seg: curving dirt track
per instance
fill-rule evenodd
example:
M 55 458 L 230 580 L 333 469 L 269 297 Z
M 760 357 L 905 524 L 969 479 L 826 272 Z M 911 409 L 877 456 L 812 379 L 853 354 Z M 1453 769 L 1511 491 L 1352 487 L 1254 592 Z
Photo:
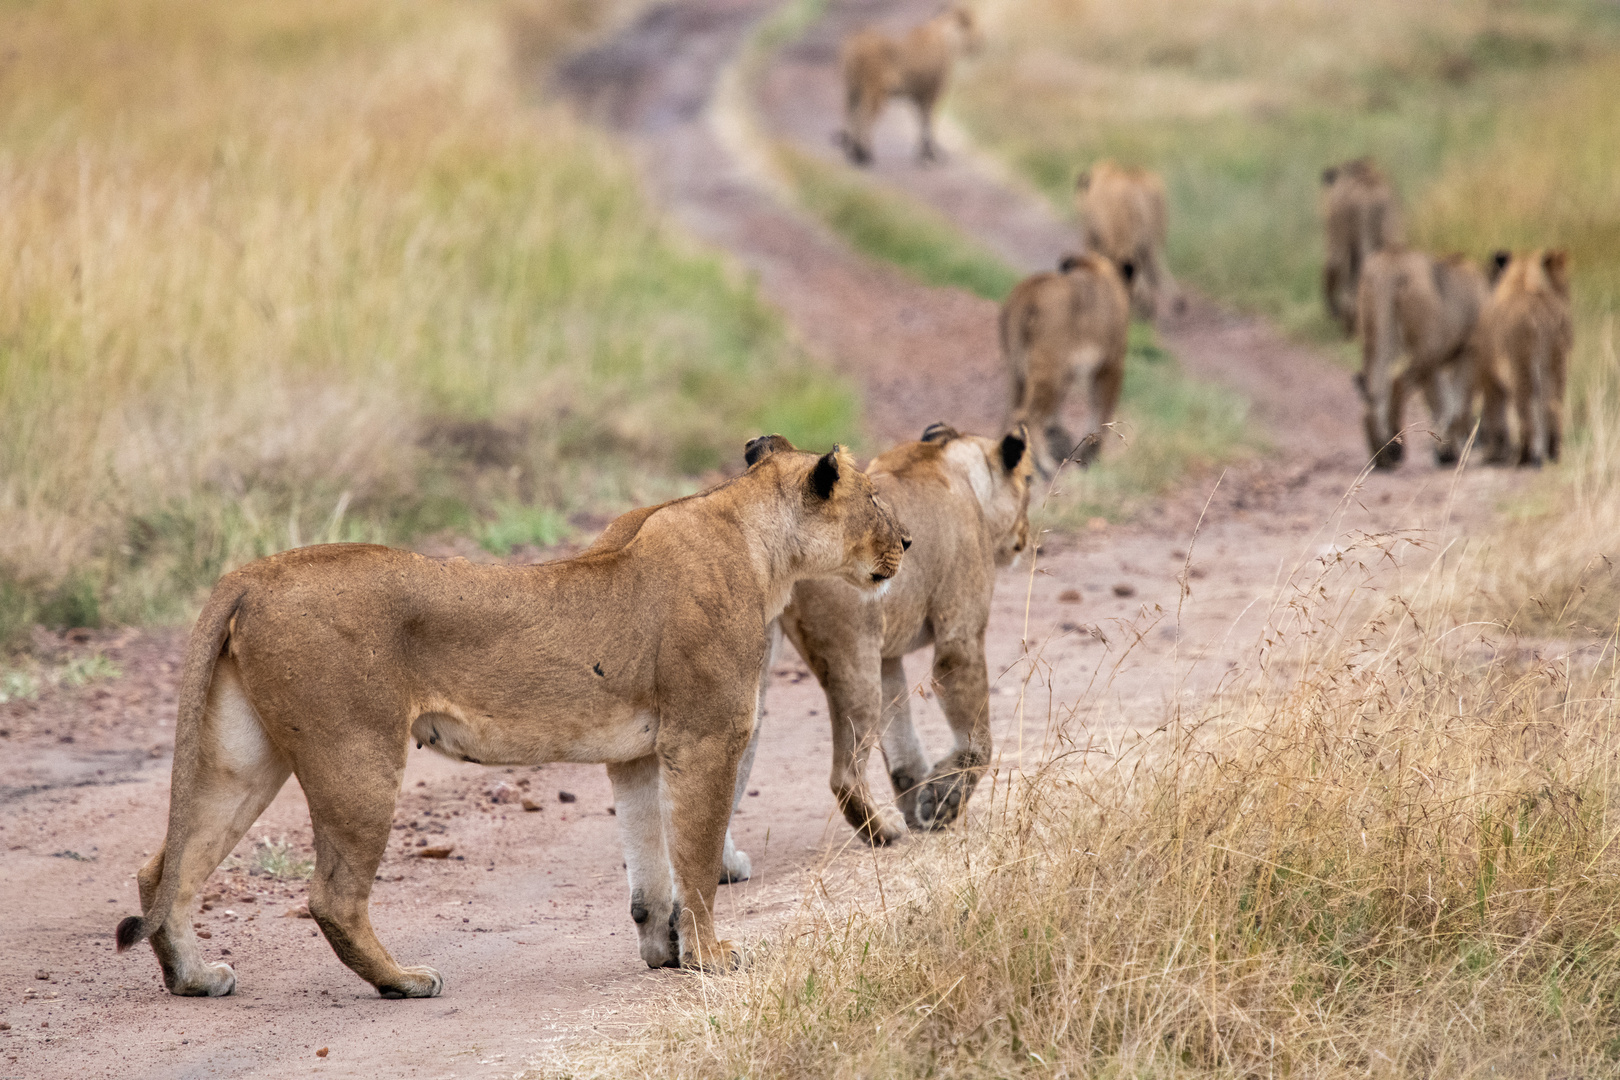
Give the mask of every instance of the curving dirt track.
M 99 650 L 124 668 L 123 678 L 0 706 L 0 890 L 8 925 L 0 944 L 0 1077 L 283 1076 L 306 1070 L 342 1076 L 508 1076 L 528 1057 L 635 1021 L 638 1002 L 684 987 L 688 976 L 639 968 L 606 779 L 599 766 L 492 771 L 414 752 L 372 911 L 381 936 L 404 962 L 432 962 L 447 976 L 444 996 L 430 1001 L 384 1002 L 340 966 L 299 909 L 304 885 L 247 873 L 254 840 L 279 836 L 308 851 L 308 817 L 294 782 L 235 853 L 245 865 L 216 875 L 207 944 L 237 965 L 240 991 L 227 1000 L 180 1000 L 165 995 L 149 951 L 114 956 L 110 931 L 136 905 L 131 874 L 162 837 L 182 632 L 124 632 L 41 644 L 69 655 Z M 1099 733 L 1158 723 L 1170 706 L 1199 701 L 1248 654 L 1279 580 L 1352 533 L 1442 529 L 1456 482 L 1452 528 L 1469 529 L 1516 480 L 1511 474 L 1474 469 L 1459 480 L 1420 461 L 1360 485 L 1359 405 L 1341 368 L 1252 321 L 1198 299 L 1164 335 L 1188 371 L 1246 392 L 1277 453 L 1216 479 L 1199 478 L 1134 524 L 1048 540 L 1037 571 L 1009 571 L 999 591 L 988 643 L 999 681 L 991 698 L 1003 770 L 1042 745 L 1047 715 L 1061 713 Z M 746 267 L 814 353 L 863 387 L 874 442 L 911 438 L 936 418 L 988 431 L 1003 411 L 992 305 L 960 292 L 927 288 L 861 259 L 758 182 L 714 107 L 716 82 L 771 4 L 762 0 L 698 0 L 655 7 L 611 41 L 566 66 L 559 86 L 642 153 L 648 182 L 675 220 Z M 831 748 L 820 693 L 791 652 L 778 662 L 753 789 L 736 824 L 739 842 L 754 855 L 755 880 L 721 890 L 720 924 L 745 942 L 782 924 L 812 874 L 835 875 L 859 890 L 874 862 L 864 851 L 841 857 L 849 838 L 821 778 Z M 922 170 L 910 160 L 911 123 L 896 109 L 880 129 L 878 178 L 941 209 L 1020 266 L 1044 267 L 1073 241 L 1067 225 L 956 141 L 946 164 Z M 859 21 L 910 22 L 934 9 L 925 3 L 832 3 L 824 20 L 766 64 L 751 121 L 767 134 L 829 157 L 837 119 L 836 40 Z M 501 780 L 523 788 L 542 810 L 491 802 L 486 790 Z M 944 724 L 924 699 L 918 721 L 942 751 Z M 445 861 L 414 857 L 422 840 L 455 848 Z M 1033 666 L 1028 708 L 1019 710 L 1017 684 Z M 1192 589 L 1176 619 L 1183 570 Z

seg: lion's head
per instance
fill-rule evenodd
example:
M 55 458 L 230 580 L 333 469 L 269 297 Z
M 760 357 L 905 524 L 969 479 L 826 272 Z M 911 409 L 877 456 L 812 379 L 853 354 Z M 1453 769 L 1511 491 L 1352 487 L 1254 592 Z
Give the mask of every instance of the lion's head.
M 800 548 L 794 555 L 805 564 L 827 567 L 830 573 L 867 592 L 879 592 L 897 572 L 911 539 L 890 507 L 879 498 L 869 477 L 857 467 L 852 456 L 840 446 L 819 457 L 796 449 L 784 436 L 774 434 L 757 438 L 746 444 L 745 459 L 750 469 L 777 469 L 781 483 L 797 494 L 802 514 L 792 541 Z

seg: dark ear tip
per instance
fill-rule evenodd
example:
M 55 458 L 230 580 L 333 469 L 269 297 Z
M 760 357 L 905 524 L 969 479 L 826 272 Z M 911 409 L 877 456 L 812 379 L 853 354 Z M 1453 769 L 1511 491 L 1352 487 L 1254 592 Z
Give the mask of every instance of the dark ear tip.
M 945 442 L 958 437 L 960 433 L 950 425 L 942 421 L 938 421 L 929 425 L 921 435 L 920 441 L 927 443 L 934 442 Z
M 837 456 L 843 448 L 836 443 L 832 450 L 818 460 L 811 473 L 811 484 L 818 497 L 824 499 L 828 499 L 839 477 L 839 467 Z
M 1059 262 L 1058 267 L 1059 272 L 1064 273 L 1068 273 L 1081 264 L 1081 257 L 1073 254 L 1067 254 L 1062 257 Z
M 1323 170 L 1321 179 L 1324 186 L 1331 186 L 1336 180 L 1338 171 L 1336 167 L 1328 167 Z
M 784 436 L 773 434 L 759 436 L 749 441 L 745 446 L 745 464 L 750 467 L 767 456 L 782 450 L 793 450 L 793 446 Z
M 1005 435 L 1000 444 L 1000 453 L 1004 470 L 1011 473 L 1022 460 L 1027 448 L 1027 428 L 1021 423 L 1017 432 L 1012 432 Z

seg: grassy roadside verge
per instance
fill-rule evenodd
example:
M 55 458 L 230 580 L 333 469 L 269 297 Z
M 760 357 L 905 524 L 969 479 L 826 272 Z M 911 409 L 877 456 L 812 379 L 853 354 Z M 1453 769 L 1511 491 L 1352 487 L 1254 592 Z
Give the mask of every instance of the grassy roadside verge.
M 667 232 L 641 198 L 631 166 L 609 142 L 528 96 L 519 78 L 589 9 L 564 3 L 352 4 L 100 0 L 62 10 L 20 6 L 0 14 L 10 55 L 0 79 L 0 573 L 0 640 L 36 621 L 67 625 L 178 619 L 223 569 L 276 549 L 319 540 L 404 541 L 445 528 L 477 537 L 494 552 L 554 540 L 574 511 L 620 507 L 687 489 L 760 430 L 778 430 L 812 446 L 850 436 L 858 425 L 853 395 L 806 364 L 768 308 L 717 261 Z

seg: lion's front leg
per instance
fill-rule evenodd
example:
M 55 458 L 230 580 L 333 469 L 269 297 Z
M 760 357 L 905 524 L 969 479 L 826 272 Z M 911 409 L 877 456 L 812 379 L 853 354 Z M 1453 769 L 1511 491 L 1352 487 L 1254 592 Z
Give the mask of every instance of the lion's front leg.
M 629 883 L 631 916 L 636 925 L 642 959 L 652 968 L 680 965 L 675 929 L 673 887 L 668 849 L 666 844 L 663 801 L 658 756 L 649 755 L 627 763 L 608 764 L 608 773 L 614 789 L 616 817 L 621 834 Z
M 971 642 L 936 641 L 933 676 L 939 700 L 956 739 L 953 751 L 936 764 L 917 796 L 916 817 L 923 828 L 938 829 L 954 821 L 960 814 L 989 761 L 992 743 L 989 719 L 987 672 L 982 633 Z
M 673 724 L 668 717 L 682 711 L 668 708 L 660 733 L 659 756 L 663 791 L 667 800 L 669 861 L 672 868 L 680 966 L 720 970 L 734 968 L 741 962 L 740 950 L 733 942 L 716 939 L 712 909 L 719 883 L 723 847 L 738 766 L 754 721 L 753 701 L 741 715 L 715 723 L 713 732 L 697 733 L 690 714 Z

